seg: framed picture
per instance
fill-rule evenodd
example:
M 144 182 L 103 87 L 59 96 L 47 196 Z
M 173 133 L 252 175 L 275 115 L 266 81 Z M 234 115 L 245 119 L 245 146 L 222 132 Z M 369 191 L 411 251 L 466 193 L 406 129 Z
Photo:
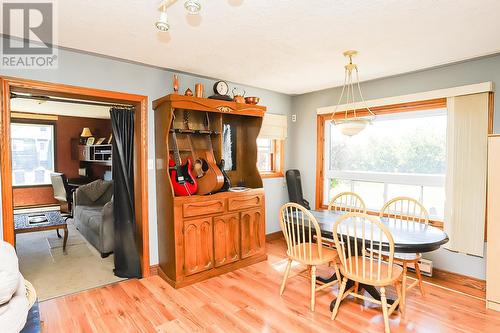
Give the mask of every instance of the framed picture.
M 93 145 L 95 141 L 95 137 L 89 137 L 88 139 L 87 137 L 86 145 Z
M 99 145 L 103 144 L 106 139 L 107 138 L 101 137 L 103 138 L 99 138 L 95 144 L 98 145 Z
M 111 134 L 113 133 L 111 133 L 108 140 L 107 139 L 107 144 L 111 144 L 113 135 Z

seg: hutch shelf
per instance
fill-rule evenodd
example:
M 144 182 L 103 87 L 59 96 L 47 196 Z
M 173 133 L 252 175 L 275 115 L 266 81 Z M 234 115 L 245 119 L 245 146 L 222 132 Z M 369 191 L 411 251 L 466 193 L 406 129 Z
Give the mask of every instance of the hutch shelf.
M 153 102 L 155 117 L 156 176 L 159 253 L 159 275 L 174 287 L 178 288 L 258 262 L 266 259 L 265 242 L 265 199 L 261 178 L 256 166 L 257 156 L 256 140 L 259 133 L 266 108 L 262 106 L 252 105 L 179 95 L 167 95 Z M 230 179 L 232 186 L 242 186 L 249 189 L 242 192 L 233 192 L 229 191 L 206 195 L 175 196 L 169 173 L 169 159 L 173 154 L 172 134 L 175 130 L 177 146 L 183 163 L 194 155 L 198 149 L 212 149 L 217 162 L 224 158 L 226 162 L 226 172 Z

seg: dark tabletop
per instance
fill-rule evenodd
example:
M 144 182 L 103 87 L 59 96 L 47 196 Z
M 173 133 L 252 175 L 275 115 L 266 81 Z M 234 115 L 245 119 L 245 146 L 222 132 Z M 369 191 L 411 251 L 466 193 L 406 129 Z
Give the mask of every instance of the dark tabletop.
M 46 211 L 46 212 L 14 214 L 14 223 L 16 231 L 20 230 L 35 229 L 42 227 L 55 226 L 61 225 L 61 227 L 66 225 L 66 221 L 61 215 L 59 211 Z M 39 215 L 46 215 L 48 223 L 41 223 L 29 224 L 28 220 L 30 216 L 37 216 Z
M 404 253 L 421 253 L 430 252 L 436 250 L 442 245 L 448 242 L 448 237 L 446 233 L 440 229 L 426 224 L 415 222 L 407 222 L 403 223 L 399 220 L 383 218 L 381 220 L 389 229 L 394 240 L 395 252 Z M 333 227 L 338 218 L 345 212 L 336 212 L 324 210 L 320 211 L 311 210 L 312 215 L 317 219 L 321 229 L 322 236 L 333 239 Z M 357 228 L 361 228 L 360 223 Z M 360 229 L 358 234 L 362 234 Z

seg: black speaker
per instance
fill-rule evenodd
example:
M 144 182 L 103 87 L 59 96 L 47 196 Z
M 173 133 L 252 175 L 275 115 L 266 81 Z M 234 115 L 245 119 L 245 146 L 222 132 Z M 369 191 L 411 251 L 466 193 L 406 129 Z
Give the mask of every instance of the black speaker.
M 310 211 L 310 206 L 308 201 L 304 199 L 303 194 L 301 182 L 301 178 L 299 170 L 295 169 L 290 170 L 286 171 L 286 178 L 289 197 L 289 201 L 292 202 L 297 203 L 303 206 Z

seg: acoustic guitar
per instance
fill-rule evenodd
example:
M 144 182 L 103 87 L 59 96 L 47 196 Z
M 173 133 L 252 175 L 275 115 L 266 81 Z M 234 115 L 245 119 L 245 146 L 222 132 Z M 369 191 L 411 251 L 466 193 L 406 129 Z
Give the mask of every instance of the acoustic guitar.
M 169 161 L 170 176 L 175 195 L 180 196 L 189 196 L 194 194 L 197 192 L 198 186 L 197 182 L 195 178 L 192 174 L 192 161 L 189 157 L 183 166 L 181 159 L 178 147 L 176 134 L 174 129 L 172 133 L 172 138 L 174 159 L 170 158 Z
M 194 147 L 192 140 L 191 135 L 187 135 L 192 153 L 195 160 L 194 164 L 195 164 L 194 170 L 197 175 L 196 179 L 198 184 L 197 194 L 202 195 L 218 192 L 224 184 L 224 176 L 218 166 L 214 157 L 212 143 L 210 137 L 210 130 L 202 132 L 208 132 L 209 140 L 209 149 L 199 149 Z M 184 116 L 184 121 L 186 129 L 189 130 L 189 115 L 186 110 Z M 196 131 L 197 134 L 203 134 L 199 131 Z

